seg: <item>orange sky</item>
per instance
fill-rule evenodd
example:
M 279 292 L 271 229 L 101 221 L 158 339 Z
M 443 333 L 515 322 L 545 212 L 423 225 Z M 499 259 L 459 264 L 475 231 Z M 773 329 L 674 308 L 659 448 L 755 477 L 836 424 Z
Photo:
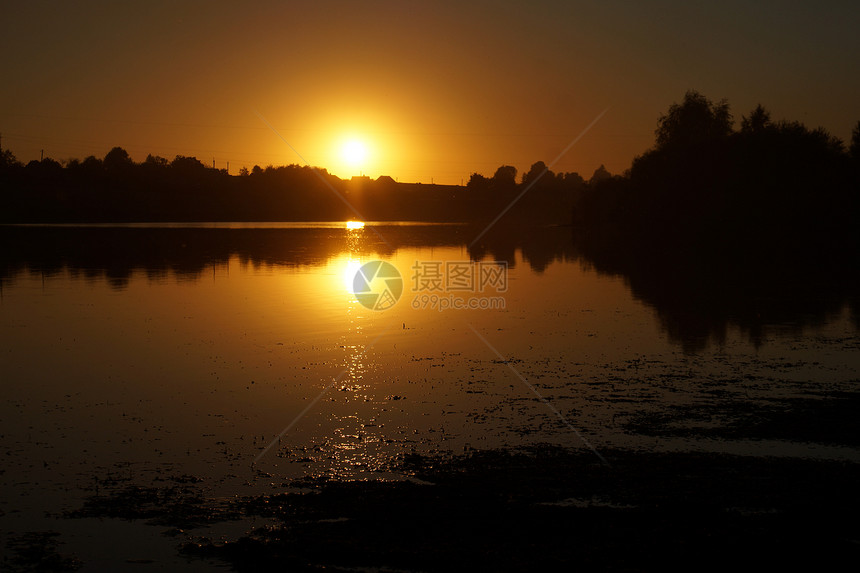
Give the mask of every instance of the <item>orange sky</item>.
M 386 174 L 403 181 L 461 183 L 474 171 L 490 175 L 501 164 L 513 164 L 522 172 L 537 160 L 549 163 L 604 110 L 610 110 L 552 167 L 554 171 L 577 171 L 587 177 L 603 162 L 611 172 L 623 172 L 634 156 L 652 144 L 657 117 L 692 88 L 714 99 L 728 98 L 737 119 L 761 101 L 779 118 L 798 119 L 813 127 L 821 125 L 845 140 L 860 116 L 860 9 L 855 2 L 824 2 L 796 8 L 780 2 L 712 2 L 703 7 L 679 0 L 652 2 L 280 2 L 123 2 L 27 3 L 3 8 L 0 23 L 0 77 L 0 130 L 3 145 L 25 162 L 44 154 L 58 160 L 104 154 L 118 144 L 139 162 L 149 153 L 165 156 L 190 155 L 236 173 L 243 166 L 310 162 L 345 178 L 360 172 L 375 177 Z M 361 165 L 345 165 L 338 150 L 347 137 L 365 142 L 367 157 Z M 256 115 L 270 122 L 298 155 Z

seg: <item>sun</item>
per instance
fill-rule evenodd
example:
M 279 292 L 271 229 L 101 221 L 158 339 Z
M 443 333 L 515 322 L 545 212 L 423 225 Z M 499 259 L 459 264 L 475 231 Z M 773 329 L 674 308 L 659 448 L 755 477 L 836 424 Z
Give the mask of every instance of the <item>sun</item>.
M 368 156 L 368 148 L 361 140 L 351 139 L 344 143 L 341 150 L 343 161 L 352 167 L 358 167 L 362 166 Z
M 341 130 L 339 136 L 330 140 L 327 159 L 324 163 L 331 173 L 339 177 L 348 179 L 360 176 L 375 178 L 379 176 L 380 160 L 384 153 L 384 147 L 380 147 L 380 142 L 369 131 L 360 129 Z

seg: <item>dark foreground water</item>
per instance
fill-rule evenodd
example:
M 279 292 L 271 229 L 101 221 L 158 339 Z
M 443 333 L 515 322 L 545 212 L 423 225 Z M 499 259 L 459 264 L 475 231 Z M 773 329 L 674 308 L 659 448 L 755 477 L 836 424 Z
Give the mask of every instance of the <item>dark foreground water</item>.
M 566 229 L 535 229 L 473 241 L 479 231 L 465 226 L 375 225 L 350 229 L 344 223 L 318 224 L 3 228 L 5 254 L 0 259 L 0 525 L 6 566 L 14 567 L 28 543 L 80 561 L 85 570 L 147 565 L 208 569 L 222 562 L 178 555 L 176 546 L 202 537 L 231 539 L 274 518 L 259 511 L 182 527 L 146 525 L 142 515 L 93 511 L 92 501 L 128 490 L 192 484 L 210 500 L 244 499 L 287 491 L 295 479 L 402 480 L 415 460 L 480 460 L 487 453 L 562 452 L 581 462 L 609 467 L 619 455 L 729 454 L 754 459 L 817 460 L 857 465 L 860 455 L 856 418 L 860 352 L 854 303 L 831 288 L 791 285 L 715 310 L 712 299 L 678 294 L 681 276 L 663 276 L 644 285 L 639 274 L 597 272 L 601 264 L 582 255 Z M 368 293 L 383 297 L 357 300 L 355 276 L 363 268 Z M 546 460 L 534 463 L 533 473 L 568 475 Z M 383 275 L 371 261 L 390 262 L 400 275 Z M 459 470 L 484 479 L 475 463 Z M 159 503 L 132 498 L 132 505 Z

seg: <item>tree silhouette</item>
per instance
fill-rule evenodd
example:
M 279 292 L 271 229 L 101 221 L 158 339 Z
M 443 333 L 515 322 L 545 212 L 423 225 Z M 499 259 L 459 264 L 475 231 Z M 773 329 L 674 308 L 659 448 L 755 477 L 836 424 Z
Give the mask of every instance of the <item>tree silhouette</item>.
M 761 104 L 742 120 L 739 132 L 732 131 L 729 107 L 725 101 L 715 104 L 697 92 L 687 92 L 682 104 L 673 104 L 659 122 L 655 146 L 635 159 L 627 177 L 606 179 L 590 186 L 574 211 L 574 220 L 581 225 L 610 224 L 613 231 L 606 234 L 605 249 L 638 249 L 648 244 L 658 252 L 694 252 L 719 257 L 742 257 L 752 260 L 783 254 L 848 252 L 858 244 L 856 225 L 860 205 L 843 143 L 822 128 L 810 129 L 798 121 L 775 121 Z M 860 124 L 855 138 L 860 149 Z
M 120 147 L 113 147 L 106 155 L 103 161 L 104 168 L 109 172 L 113 172 L 115 173 L 122 172 L 133 166 L 133 162 L 127 151 Z
M 5 170 L 20 166 L 20 164 L 17 160 L 13 153 L 8 149 L 0 151 L 0 170 Z
M 102 161 L 94 156 L 90 155 L 85 158 L 81 163 L 81 167 L 85 170 L 91 172 L 98 172 L 102 171 L 104 167 Z
M 32 160 L 27 164 L 26 168 L 40 176 L 59 176 L 62 172 L 63 168 L 61 164 L 53 159 L 46 157 L 41 160 Z
M 851 140 L 849 150 L 851 156 L 855 162 L 860 162 L 860 120 L 858 120 L 852 132 Z
M 512 187 L 516 185 L 516 178 L 517 170 L 515 167 L 508 165 L 501 165 L 495 172 L 492 178 L 494 184 L 498 187 Z
M 466 186 L 469 190 L 482 190 L 488 188 L 491 180 L 483 175 L 476 173 L 472 173 Z
M 741 133 L 760 133 L 766 129 L 773 127 L 770 114 L 760 103 L 750 114 L 749 116 L 742 116 L 741 127 Z
M 522 184 L 527 186 L 540 179 L 541 183 L 545 184 L 550 181 L 555 176 L 548 169 L 546 165 L 543 161 L 538 161 L 531 166 L 528 172 L 524 173 L 522 179 Z
M 594 172 L 592 176 L 589 180 L 589 184 L 596 184 L 602 181 L 613 178 L 612 177 L 611 173 L 607 170 L 602 163 Z
M 729 106 L 726 100 L 721 100 L 715 104 L 695 90 L 690 90 L 685 94 L 684 101 L 680 104 L 672 104 L 667 113 L 659 118 L 656 133 L 656 148 L 685 147 L 696 146 L 709 143 L 727 138 L 732 133 L 732 117 Z
M 558 178 L 562 180 L 565 187 L 573 189 L 577 189 L 581 187 L 586 182 L 583 178 L 579 173 L 575 172 L 569 172 L 565 173 L 559 173 Z
M 187 176 L 193 176 L 202 174 L 206 170 L 206 166 L 195 157 L 189 157 L 177 155 L 170 164 L 171 169 L 180 174 Z
M 153 156 L 152 154 L 148 154 L 144 162 L 145 166 L 156 168 L 165 168 L 170 164 L 166 158 L 159 156 Z

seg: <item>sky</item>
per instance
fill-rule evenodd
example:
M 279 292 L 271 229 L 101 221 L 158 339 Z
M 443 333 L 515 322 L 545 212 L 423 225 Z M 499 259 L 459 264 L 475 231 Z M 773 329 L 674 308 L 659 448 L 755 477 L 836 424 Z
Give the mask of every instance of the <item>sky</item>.
M 192 156 L 236 174 L 241 167 L 305 164 L 326 168 L 340 177 L 388 175 L 404 182 L 461 184 L 474 172 L 490 176 L 500 164 L 514 165 L 523 174 L 535 161 L 544 161 L 556 172 L 576 171 L 588 178 L 601 163 L 613 173 L 622 173 L 636 156 L 652 145 L 658 118 L 690 88 L 730 104 L 737 123 L 760 102 L 778 119 L 800 120 L 811 128 L 821 126 L 846 141 L 860 117 L 860 7 L 857 1 L 623 1 L 354 2 L 98 1 L 56 2 L 32 1 L 0 3 L 0 144 L 26 163 L 43 155 L 60 161 L 105 155 L 114 145 L 124 147 L 136 162 L 148 156 Z M 349 143 L 361 152 L 349 159 L 341 150 Z

